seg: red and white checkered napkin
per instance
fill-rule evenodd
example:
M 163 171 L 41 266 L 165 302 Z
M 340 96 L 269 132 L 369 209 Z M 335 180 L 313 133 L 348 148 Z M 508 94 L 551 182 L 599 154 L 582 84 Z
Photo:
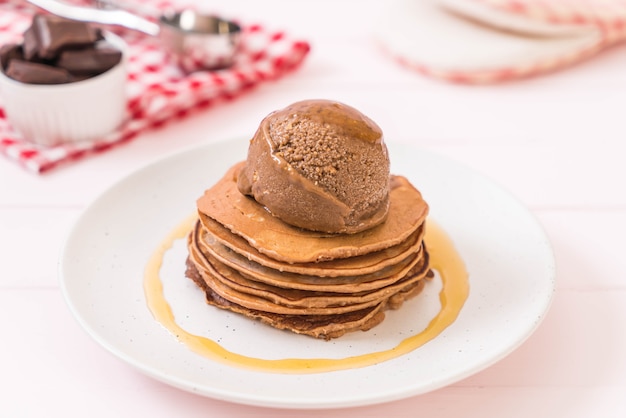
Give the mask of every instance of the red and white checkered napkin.
M 7 123 L 0 100 L 0 152 L 33 173 L 42 173 L 64 164 L 107 150 L 114 146 L 127 142 L 145 130 L 161 126 L 168 122 L 183 118 L 191 113 L 208 107 L 222 100 L 230 99 L 262 82 L 276 79 L 299 66 L 307 55 L 311 46 L 305 41 L 293 38 L 281 31 L 271 30 L 259 24 L 245 24 L 238 22 L 242 27 L 241 49 L 235 65 L 229 69 L 185 75 L 175 66 L 168 61 L 157 40 L 131 31 L 117 32 L 129 43 L 129 59 L 127 120 L 117 131 L 97 140 L 47 147 L 41 147 L 26 141 Z M 29 26 L 33 10 L 21 4 L 0 0 L 0 44 L 19 41 L 23 32 Z M 173 4 L 161 1 L 157 8 L 162 9 Z
M 504 81 L 526 77 L 560 69 L 587 58 L 612 45 L 626 40 L 626 0 L 420 0 L 401 0 L 390 9 L 387 26 L 381 37 L 383 48 L 401 64 L 429 76 L 459 83 L 487 83 Z

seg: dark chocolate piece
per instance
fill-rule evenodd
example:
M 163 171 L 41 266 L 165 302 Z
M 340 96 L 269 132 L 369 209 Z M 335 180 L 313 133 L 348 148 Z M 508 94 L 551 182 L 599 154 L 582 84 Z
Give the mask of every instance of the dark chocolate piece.
M 12 59 L 9 63 L 8 67 L 5 73 L 7 76 L 23 83 L 36 84 L 61 84 L 73 81 L 71 75 L 67 70 L 58 68 L 52 66 L 39 63 L 35 63 L 17 59 Z
M 16 44 L 4 44 L 0 49 L 0 70 L 5 71 L 8 67 L 9 62 L 14 59 L 23 59 L 22 45 Z
M 54 59 L 60 51 L 90 45 L 102 38 L 100 30 L 85 23 L 66 19 L 55 16 L 38 14 L 34 17 L 32 25 L 35 33 L 39 42 L 37 55 L 41 58 L 46 59 Z
M 12 44 L 6 45 L 0 49 L 0 71 L 4 71 L 6 75 L 18 81 L 33 84 L 59 84 L 83 80 L 106 71 L 120 62 L 123 53 L 105 41 L 101 30 L 84 22 L 70 20 L 51 15 L 38 14 L 33 17 L 32 25 L 23 33 L 23 41 L 21 45 Z
M 24 32 L 23 37 L 23 48 L 24 58 L 29 61 L 38 60 L 39 42 L 35 27 L 32 23 L 31 26 Z
M 115 48 L 106 42 L 102 41 L 97 43 L 93 47 L 85 48 L 78 50 L 67 50 L 62 52 L 56 63 L 58 67 L 66 69 L 73 74 L 84 75 L 95 75 L 100 74 L 108 70 L 120 62 L 122 54 L 121 51 Z

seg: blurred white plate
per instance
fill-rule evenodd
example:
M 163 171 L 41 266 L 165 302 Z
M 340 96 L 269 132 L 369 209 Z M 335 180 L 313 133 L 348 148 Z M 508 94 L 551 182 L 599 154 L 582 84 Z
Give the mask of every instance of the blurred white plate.
M 591 25 L 584 26 L 562 25 L 556 28 L 504 13 L 498 14 L 471 1 L 433 0 L 394 0 L 385 4 L 374 27 L 376 40 L 389 55 L 408 67 L 428 75 L 452 81 L 474 83 L 501 81 L 552 71 L 591 56 L 606 46 L 607 42 L 602 31 Z
M 470 275 L 470 295 L 456 322 L 428 344 L 404 356 L 368 367 L 315 374 L 286 374 L 252 371 L 219 363 L 196 354 L 169 334 L 153 317 L 148 308 L 142 287 L 146 262 L 170 232 L 195 210 L 195 200 L 234 163 L 245 158 L 248 140 L 217 143 L 180 153 L 141 169 L 113 186 L 86 209 L 70 232 L 60 259 L 60 282 L 69 307 L 83 328 L 108 351 L 151 377 L 196 394 L 239 403 L 286 408 L 331 408 L 379 403 L 421 394 L 454 383 L 495 363 L 518 347 L 537 327 L 549 308 L 555 285 L 554 262 L 550 244 L 534 217 L 513 197 L 486 178 L 454 162 L 415 147 L 389 144 L 393 173 L 406 175 L 422 192 L 431 207 L 431 218 L 447 231 L 464 260 Z M 420 298 L 389 314 L 387 319 L 368 333 L 359 332 L 328 342 L 282 332 L 206 305 L 204 296 L 184 274 L 185 245 L 181 240 L 166 255 L 162 272 L 166 296 L 183 328 L 218 341 L 227 349 L 251 356 L 342 357 L 361 351 L 377 351 L 399 338 L 399 333 L 414 332 L 414 319 L 406 316 L 421 314 Z M 436 288 L 419 295 L 423 299 L 436 298 Z

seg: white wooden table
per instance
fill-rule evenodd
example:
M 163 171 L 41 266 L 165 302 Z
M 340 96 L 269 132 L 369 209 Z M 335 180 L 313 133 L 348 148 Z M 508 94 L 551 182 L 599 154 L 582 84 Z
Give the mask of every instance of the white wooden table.
M 213 5 L 225 14 L 280 27 L 311 42 L 312 52 L 298 71 L 229 102 L 143 135 L 123 146 L 41 176 L 30 174 L 6 159 L 0 159 L 0 411 L 1 417 L 240 417 L 244 416 L 285 417 L 302 416 L 351 417 L 439 416 L 446 417 L 626 417 L 626 194 L 624 184 L 626 177 L 626 46 L 618 46 L 574 67 L 548 75 L 500 85 L 464 86 L 443 83 L 406 70 L 383 55 L 371 38 L 377 3 L 372 1 L 333 0 L 303 1 L 270 0 L 262 2 L 236 1 Z M 383 128 L 387 140 L 415 144 L 465 164 L 499 182 L 526 205 L 540 221 L 552 242 L 557 262 L 557 290 L 551 310 L 539 329 L 516 351 L 490 368 L 448 387 L 427 394 L 380 405 L 322 411 L 295 411 L 239 405 L 193 395 L 150 379 L 106 352 L 83 331 L 69 312 L 59 289 L 56 260 L 68 229 L 88 203 L 115 182 L 144 165 L 196 144 L 250 136 L 267 113 L 300 99 L 326 98 L 345 102 L 363 111 Z

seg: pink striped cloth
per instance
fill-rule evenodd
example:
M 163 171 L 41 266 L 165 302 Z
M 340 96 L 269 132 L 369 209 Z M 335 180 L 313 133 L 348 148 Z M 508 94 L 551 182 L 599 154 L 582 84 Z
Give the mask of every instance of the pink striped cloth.
M 503 65 L 496 67 L 486 67 L 478 70 L 439 68 L 413 58 L 409 52 L 396 51 L 389 53 L 399 64 L 424 75 L 454 83 L 469 84 L 495 83 L 533 76 L 564 68 L 575 63 L 591 57 L 610 46 L 626 41 L 626 0 L 460 0 L 455 3 L 467 3 L 471 6 L 479 6 L 533 22 L 539 22 L 557 27 L 561 25 L 573 25 L 599 34 L 596 42 L 574 50 L 563 50 L 559 54 L 539 60 L 526 62 L 522 65 Z M 497 23 L 506 28 L 506 23 L 485 20 L 485 28 Z M 446 0 L 426 0 L 432 2 L 446 4 Z M 472 18 L 482 19 L 473 15 Z M 493 36 L 497 36 L 496 30 Z
M 626 36 L 626 0 L 467 0 L 483 4 L 511 13 L 525 16 L 529 18 L 557 24 L 595 25 L 620 37 Z
M 118 130 L 97 140 L 47 147 L 38 146 L 23 139 L 7 122 L 0 97 L 0 152 L 11 160 L 33 173 L 43 173 L 64 165 L 107 150 L 115 146 L 128 142 L 142 132 L 184 118 L 193 112 L 203 110 L 224 100 L 232 99 L 260 83 L 276 79 L 297 68 L 304 60 L 310 49 L 309 42 L 293 38 L 283 31 L 270 29 L 260 24 L 249 24 L 238 22 L 242 28 L 241 49 L 235 65 L 227 69 L 216 71 L 185 74 L 168 61 L 157 40 L 139 33 L 123 30 L 115 30 L 129 44 L 129 69 L 127 87 L 127 118 Z M 35 9 L 18 0 L 0 0 L 0 45 L 20 41 L 22 33 L 28 28 Z M 171 1 L 134 0 L 135 5 L 153 7 L 156 11 L 179 6 Z

